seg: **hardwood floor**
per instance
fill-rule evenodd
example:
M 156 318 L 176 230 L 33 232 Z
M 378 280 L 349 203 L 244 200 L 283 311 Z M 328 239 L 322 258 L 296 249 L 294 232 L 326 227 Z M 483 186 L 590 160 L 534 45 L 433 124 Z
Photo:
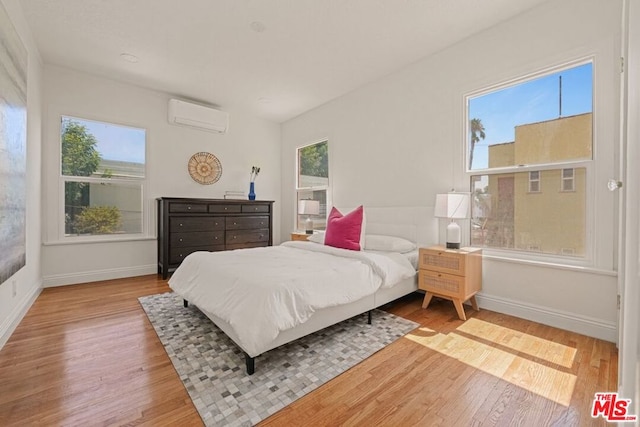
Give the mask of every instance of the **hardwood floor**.
M 420 323 L 421 327 L 262 422 L 262 426 L 300 425 L 477 426 L 483 425 L 572 426 L 607 425 L 602 418 L 592 419 L 590 413 L 594 393 L 617 390 L 617 351 L 614 344 L 485 310 L 476 313 L 467 307 L 467 322 L 460 321 L 450 301 L 434 300 L 426 311 L 421 308 L 422 295 L 416 294 L 387 305 L 388 311 Z M 167 284 L 157 275 L 45 289 L 38 298 L 0 353 L 0 426 L 48 425 L 202 425 L 201 420 L 152 327 L 137 300 L 139 296 L 169 291 Z

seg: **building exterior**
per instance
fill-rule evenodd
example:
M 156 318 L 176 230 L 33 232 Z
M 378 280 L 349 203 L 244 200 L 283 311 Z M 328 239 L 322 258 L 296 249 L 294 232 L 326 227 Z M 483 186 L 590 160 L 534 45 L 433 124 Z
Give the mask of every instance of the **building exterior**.
M 592 158 L 592 112 L 568 117 L 517 126 L 515 130 L 515 141 L 489 146 L 489 168 L 495 168 L 519 165 L 542 165 L 538 171 L 529 169 L 525 172 L 488 175 L 488 185 L 480 196 L 476 195 L 476 210 L 481 215 L 475 214 L 477 228 L 472 235 L 473 243 L 489 247 L 505 248 L 559 255 L 584 256 L 586 248 L 586 167 L 576 168 L 564 168 L 546 165 L 572 160 Z M 484 198 L 484 203 L 478 203 L 478 198 Z

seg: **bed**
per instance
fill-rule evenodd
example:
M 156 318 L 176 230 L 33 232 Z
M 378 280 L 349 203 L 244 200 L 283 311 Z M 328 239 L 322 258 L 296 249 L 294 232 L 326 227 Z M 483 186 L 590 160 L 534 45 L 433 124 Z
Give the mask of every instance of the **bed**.
M 207 252 L 195 252 L 187 257 L 169 280 L 170 287 L 185 300 L 185 305 L 193 303 L 244 351 L 247 374 L 252 375 L 255 370 L 255 358 L 267 351 L 354 316 L 368 312 L 371 322 L 371 310 L 417 290 L 416 249 L 399 251 L 366 250 L 354 251 L 324 245 L 320 243 L 294 241 L 271 247 L 245 249 L 215 253 Z M 396 212 L 395 219 L 383 220 L 393 211 L 367 208 L 366 235 L 385 236 L 416 241 L 420 234 L 414 214 L 422 208 L 407 208 Z M 434 235 L 433 222 L 425 234 Z

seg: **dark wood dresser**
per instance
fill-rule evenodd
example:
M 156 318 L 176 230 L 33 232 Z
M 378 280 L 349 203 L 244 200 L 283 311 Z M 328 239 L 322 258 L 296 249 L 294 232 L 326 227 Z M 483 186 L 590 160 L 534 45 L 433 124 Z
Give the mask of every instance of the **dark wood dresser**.
M 195 251 L 218 251 L 267 246 L 272 245 L 272 213 L 273 201 L 261 201 L 183 198 L 163 198 L 157 199 L 158 211 L 158 272 L 165 280 L 169 273 L 175 270 L 186 256 Z

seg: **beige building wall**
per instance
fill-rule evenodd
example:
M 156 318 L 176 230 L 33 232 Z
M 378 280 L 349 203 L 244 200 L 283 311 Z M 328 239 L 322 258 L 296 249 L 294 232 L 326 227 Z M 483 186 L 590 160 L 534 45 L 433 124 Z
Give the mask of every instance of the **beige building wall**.
M 586 241 L 586 168 L 569 169 L 566 173 L 574 178 L 563 180 L 563 168 L 539 171 L 539 182 L 531 186 L 529 172 L 494 175 L 489 176 L 489 191 L 492 195 L 492 217 L 486 222 L 489 233 L 505 233 L 510 235 L 497 239 L 487 239 L 486 244 L 525 250 L 554 254 L 584 256 Z M 592 113 L 518 126 L 515 130 L 516 139 L 513 143 L 497 144 L 489 147 L 489 167 L 494 167 L 548 163 L 565 160 L 588 159 L 592 158 Z M 512 191 L 513 203 L 505 207 L 505 199 Z M 513 181 L 512 187 L 505 185 L 511 177 Z M 508 223 L 512 214 L 512 225 Z
M 515 135 L 514 154 L 515 161 L 514 165 L 546 163 L 565 160 L 592 159 L 592 113 L 560 118 L 542 122 L 520 125 L 515 128 Z
M 584 168 L 573 169 L 574 191 L 566 191 L 562 190 L 562 169 L 540 171 L 539 192 L 529 192 L 529 172 L 515 173 L 514 210 L 514 232 L 515 248 L 532 251 L 537 251 L 553 254 L 576 255 L 581 256 L 585 254 L 585 218 L 586 172 Z

